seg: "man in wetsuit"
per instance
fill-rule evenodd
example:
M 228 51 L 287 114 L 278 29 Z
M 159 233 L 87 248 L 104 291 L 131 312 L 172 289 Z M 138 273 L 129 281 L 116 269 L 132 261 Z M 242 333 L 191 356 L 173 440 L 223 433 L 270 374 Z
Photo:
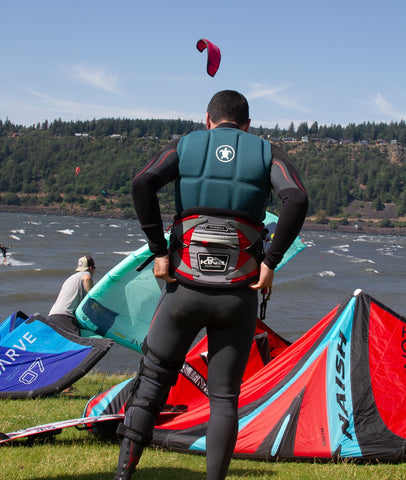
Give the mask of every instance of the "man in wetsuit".
M 5 245 L 4 244 L 0 244 L 0 249 L 2 253 L 3 257 L 3 264 L 6 265 L 7 265 L 7 250 L 11 248 L 9 247 L 5 247 Z
M 206 116 L 207 130 L 194 132 L 168 144 L 133 180 L 132 193 L 137 216 L 147 237 L 151 251 L 155 256 L 154 275 L 167 281 L 142 349 L 144 353 L 132 394 L 128 400 L 125 420 L 117 432 L 123 437 L 115 480 L 130 479 L 145 446 L 150 442 L 155 422 L 182 365 L 188 349 L 201 329 L 206 327 L 208 339 L 208 385 L 210 412 L 206 440 L 207 462 L 207 480 L 223 480 L 226 476 L 238 433 L 238 401 L 241 383 L 255 332 L 259 290 L 272 287 L 274 270 L 301 229 L 307 210 L 307 194 L 287 155 L 277 147 L 248 132 L 250 122 L 246 98 L 237 92 L 227 90 L 216 93 L 210 102 Z M 175 180 L 176 214 L 169 253 L 164 235 L 157 194 L 158 189 Z M 284 203 L 271 245 L 264 258 L 262 252 L 263 220 L 272 188 Z

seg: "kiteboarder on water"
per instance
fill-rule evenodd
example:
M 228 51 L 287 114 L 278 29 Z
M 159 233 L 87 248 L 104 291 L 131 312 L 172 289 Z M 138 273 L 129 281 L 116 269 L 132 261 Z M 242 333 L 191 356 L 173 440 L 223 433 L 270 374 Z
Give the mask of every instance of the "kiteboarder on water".
M 4 244 L 0 244 L 0 249 L 2 253 L 3 257 L 3 265 L 8 265 L 7 258 L 7 250 L 11 248 L 9 247 L 5 247 L 5 245 Z
M 193 132 L 168 144 L 132 181 L 132 194 L 138 219 L 147 237 L 151 252 L 155 255 L 154 275 L 167 282 L 143 346 L 143 355 L 127 406 L 125 419 L 117 431 L 123 437 L 115 480 L 127 480 L 131 478 L 144 448 L 151 440 L 154 426 L 171 387 L 175 384 L 187 352 L 200 330 L 206 327 L 208 340 L 208 390 L 210 414 L 206 435 L 207 480 L 223 480 L 226 476 L 238 433 L 238 402 L 241 383 L 255 332 L 258 303 L 258 291 L 272 287 L 274 270 L 301 229 L 307 210 L 308 200 L 306 192 L 287 154 L 274 145 L 248 132 L 250 124 L 248 103 L 245 97 L 236 91 L 227 90 L 216 93 L 209 103 L 206 115 L 207 130 Z M 174 180 L 176 213 L 169 253 L 164 235 L 157 194 L 158 190 Z M 282 208 L 270 248 L 264 256 L 262 252 L 263 222 L 271 188 L 282 199 Z

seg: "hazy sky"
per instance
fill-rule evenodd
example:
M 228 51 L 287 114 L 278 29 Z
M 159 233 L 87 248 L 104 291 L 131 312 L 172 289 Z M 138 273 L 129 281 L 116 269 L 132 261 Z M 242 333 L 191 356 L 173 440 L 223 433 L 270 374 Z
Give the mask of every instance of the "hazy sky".
M 310 125 L 316 120 L 320 125 L 359 123 L 366 121 L 388 122 L 406 119 L 406 1 L 344 0 L 337 2 L 326 0 L 264 0 L 252 1 L 232 0 L 181 1 L 127 0 L 26 0 L 10 1 L 0 0 L 1 50 L 0 75 L 0 119 L 27 126 L 60 118 L 65 121 L 108 117 L 123 118 L 177 118 L 202 121 L 208 101 L 217 90 L 235 89 L 248 96 L 253 126 L 288 127 L 292 120 L 296 127 L 305 120 Z M 207 53 L 196 50 L 196 42 L 204 36 L 221 48 L 222 60 L 217 75 L 213 78 L 206 74 Z

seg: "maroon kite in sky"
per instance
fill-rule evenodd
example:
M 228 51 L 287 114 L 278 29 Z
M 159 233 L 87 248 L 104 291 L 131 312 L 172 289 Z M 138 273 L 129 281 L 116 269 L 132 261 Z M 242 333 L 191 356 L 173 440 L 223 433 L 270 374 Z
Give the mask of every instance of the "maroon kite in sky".
M 219 67 L 221 58 L 221 53 L 219 48 L 207 39 L 202 38 L 198 41 L 196 46 L 199 51 L 203 53 L 203 50 L 207 48 L 208 53 L 207 66 L 207 72 L 210 76 L 214 77 Z

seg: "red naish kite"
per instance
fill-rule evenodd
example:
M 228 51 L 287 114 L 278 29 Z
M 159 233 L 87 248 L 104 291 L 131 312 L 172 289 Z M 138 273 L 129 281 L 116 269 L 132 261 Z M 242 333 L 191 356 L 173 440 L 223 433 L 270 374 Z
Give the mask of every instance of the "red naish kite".
M 357 290 L 348 300 L 337 306 L 297 341 L 288 347 L 268 329 L 254 341 L 248 366 L 241 389 L 239 404 L 239 431 L 234 455 L 265 460 L 282 458 L 289 459 L 313 459 L 350 458 L 362 460 L 406 460 L 406 319 L 363 292 Z M 165 410 L 161 414 L 153 436 L 153 444 L 184 452 L 204 453 L 209 409 L 206 380 L 207 374 L 205 338 L 187 356 L 177 383 L 171 390 Z M 117 405 L 113 411 L 107 407 L 109 394 L 113 393 L 117 401 L 117 388 L 107 394 L 101 394 L 103 399 L 96 409 L 97 399 L 92 399 L 85 411 L 86 415 L 116 413 Z M 267 342 L 271 361 L 264 361 L 263 349 L 257 341 L 260 337 Z M 272 361 L 275 339 L 279 353 Z M 128 394 L 123 393 L 118 403 L 122 406 Z

